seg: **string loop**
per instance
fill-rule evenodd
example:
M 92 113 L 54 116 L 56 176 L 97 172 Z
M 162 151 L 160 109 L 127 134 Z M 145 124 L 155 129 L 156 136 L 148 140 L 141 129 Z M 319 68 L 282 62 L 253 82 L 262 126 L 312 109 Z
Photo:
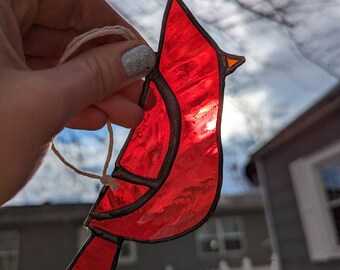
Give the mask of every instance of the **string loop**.
M 60 65 L 67 61 L 82 45 L 89 41 L 99 37 L 111 35 L 119 35 L 123 37 L 127 40 L 137 40 L 136 36 L 132 32 L 132 31 L 120 25 L 114 26 L 108 26 L 91 30 L 76 37 L 69 43 L 64 52 L 64 53 L 59 62 L 58 65 Z M 116 190 L 119 186 L 110 175 L 107 174 L 107 172 L 111 159 L 113 151 L 114 138 L 112 126 L 109 120 L 106 125 L 108 130 L 109 136 L 109 144 L 107 156 L 105 162 L 102 173 L 102 175 L 98 175 L 78 169 L 64 158 L 62 154 L 58 150 L 55 145 L 52 139 L 51 145 L 51 149 L 54 153 L 65 166 L 72 170 L 76 173 L 87 177 L 92 179 L 96 179 L 100 180 L 102 184 L 106 186 L 110 186 L 112 190 Z

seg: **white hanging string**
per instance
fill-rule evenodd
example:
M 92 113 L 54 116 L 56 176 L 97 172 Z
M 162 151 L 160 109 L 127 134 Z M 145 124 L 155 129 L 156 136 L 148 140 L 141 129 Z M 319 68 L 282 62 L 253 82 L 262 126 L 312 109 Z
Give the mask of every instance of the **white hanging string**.
M 91 30 L 76 37 L 70 42 L 66 48 L 64 53 L 60 60 L 58 65 L 60 65 L 67 61 L 82 45 L 89 41 L 99 37 L 113 35 L 119 35 L 123 37 L 127 40 L 137 40 L 136 36 L 132 32 L 132 31 L 124 27 L 118 25 L 116 26 L 107 26 L 102 28 L 96 29 Z M 92 179 L 96 179 L 100 180 L 102 184 L 106 186 L 110 186 L 113 190 L 117 189 L 119 186 L 110 175 L 106 174 L 111 160 L 113 150 L 114 138 L 112 126 L 109 120 L 106 125 L 108 130 L 109 136 L 109 144 L 108 151 L 104 166 L 102 171 L 102 175 L 99 175 L 84 171 L 77 168 L 65 159 L 63 155 L 59 152 L 52 140 L 51 149 L 54 153 L 60 160 L 63 164 L 72 170 L 76 173 Z

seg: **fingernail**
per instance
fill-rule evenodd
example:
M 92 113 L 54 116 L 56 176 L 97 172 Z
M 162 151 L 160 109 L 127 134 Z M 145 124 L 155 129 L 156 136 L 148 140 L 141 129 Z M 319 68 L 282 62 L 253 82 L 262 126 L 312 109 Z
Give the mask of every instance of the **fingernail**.
M 155 64 L 156 60 L 155 55 L 151 48 L 149 46 L 145 45 L 140 45 L 130 50 L 123 54 L 122 58 L 122 62 L 128 76 L 128 77 L 132 77 L 144 72 L 148 70 L 151 70 Z

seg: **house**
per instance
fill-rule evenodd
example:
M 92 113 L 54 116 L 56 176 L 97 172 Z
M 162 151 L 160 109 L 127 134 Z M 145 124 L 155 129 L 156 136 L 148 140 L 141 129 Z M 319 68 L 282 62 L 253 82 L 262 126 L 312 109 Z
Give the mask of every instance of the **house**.
M 268 269 L 271 257 L 271 249 L 267 230 L 262 201 L 258 193 L 248 196 L 222 197 L 213 217 L 198 230 L 176 240 L 154 244 L 145 244 L 130 242 L 125 242 L 122 248 L 117 269 L 122 270 L 136 270 L 140 269 L 157 270 L 190 270 L 233 269 L 238 268 L 243 264 L 252 262 L 253 268 L 248 269 Z M 73 205 L 51 205 L 16 207 L 9 207 L 0 209 L 0 269 L 13 269 L 56 270 L 65 269 L 79 248 L 88 236 L 88 232 L 82 227 L 82 223 L 86 216 L 91 206 L 87 204 L 75 204 Z
M 252 163 L 248 167 L 248 173 L 254 182 L 259 181 L 264 191 L 265 208 L 274 252 L 279 255 L 282 270 L 340 270 L 340 86 L 338 85 L 323 98 L 284 129 L 252 155 Z M 255 164 L 257 173 L 250 168 Z

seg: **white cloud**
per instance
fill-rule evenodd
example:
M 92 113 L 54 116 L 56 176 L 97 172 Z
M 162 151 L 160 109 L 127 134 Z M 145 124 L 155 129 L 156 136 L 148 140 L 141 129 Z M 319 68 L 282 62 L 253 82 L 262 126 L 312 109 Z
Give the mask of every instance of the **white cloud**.
M 227 85 L 223 116 L 222 134 L 225 151 L 225 182 L 223 189 L 227 194 L 244 190 L 244 186 L 238 182 L 241 175 L 240 167 L 235 175 L 234 164 L 243 165 L 246 161 L 248 152 L 240 141 L 235 142 L 235 138 L 248 140 L 250 134 L 266 137 L 273 133 L 271 129 L 278 129 L 293 119 L 299 113 L 325 93 L 335 81 L 332 77 L 328 75 L 315 65 L 301 57 L 286 36 L 268 23 L 258 20 L 251 23 L 245 23 L 247 18 L 243 15 L 237 12 L 237 8 L 230 2 L 218 0 L 205 1 L 187 0 L 186 3 L 201 20 L 206 28 L 222 49 L 231 53 L 244 54 L 248 62 L 227 79 Z M 97 183 L 92 180 L 86 180 L 66 168 L 49 152 L 42 166 L 29 184 L 12 200 L 11 204 L 75 201 L 93 201 L 97 195 Z M 137 28 L 156 50 L 161 26 L 161 19 L 166 1 L 148 0 L 133 0 L 115 1 L 110 2 Z M 84 133 L 78 133 L 83 143 L 81 148 L 70 143 L 64 151 L 65 156 L 83 168 L 99 170 L 104 162 L 107 149 L 105 144 L 99 144 Z M 122 129 L 115 129 L 116 133 L 115 140 L 115 156 L 125 139 L 126 131 Z M 333 10 L 330 17 L 323 18 L 321 29 L 327 29 L 327 23 L 338 22 L 338 11 Z M 207 24 L 217 18 L 221 19 L 218 24 Z M 253 131 L 257 128 L 262 128 L 263 135 Z M 257 118 L 261 120 L 260 127 L 256 127 Z M 104 131 L 100 131 L 98 136 L 102 136 Z M 313 32 L 303 32 L 307 35 Z M 314 23 L 318 24 L 318 19 Z M 280 117 L 276 116 L 281 113 Z

